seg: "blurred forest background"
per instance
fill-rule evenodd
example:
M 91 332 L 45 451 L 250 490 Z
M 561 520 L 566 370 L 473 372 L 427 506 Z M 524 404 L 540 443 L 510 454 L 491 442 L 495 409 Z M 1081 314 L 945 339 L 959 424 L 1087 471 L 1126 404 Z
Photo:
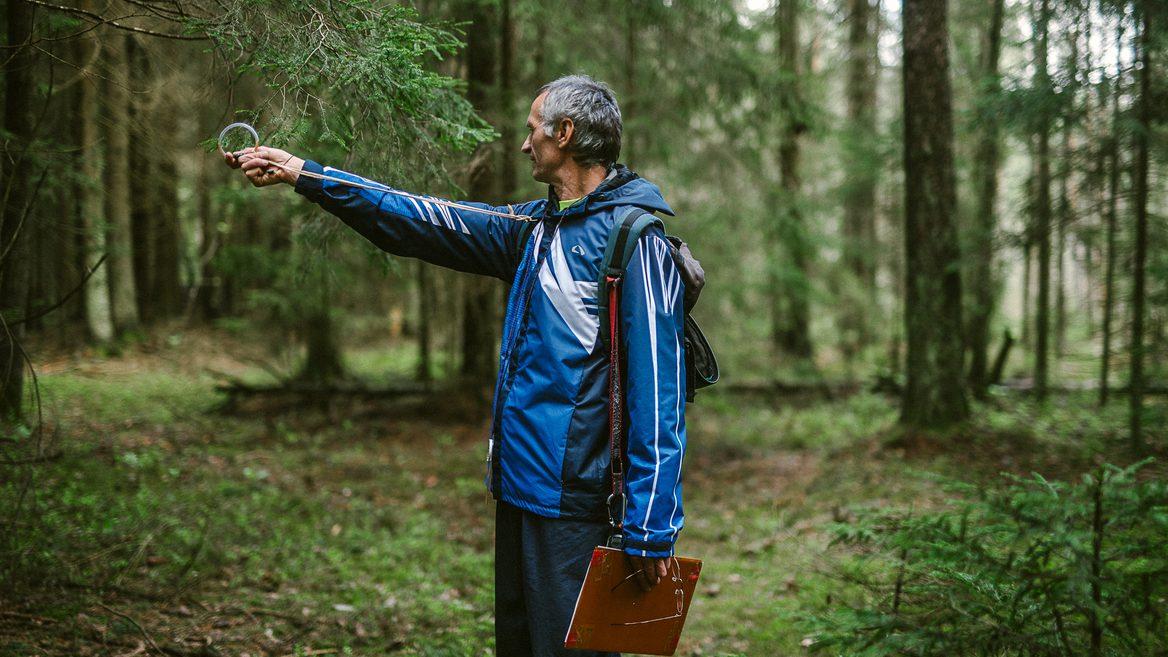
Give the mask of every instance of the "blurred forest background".
M 415 192 L 500 203 L 543 197 L 519 149 L 529 105 L 538 86 L 562 74 L 584 72 L 614 87 L 626 122 L 621 161 L 659 185 L 679 215 L 668 224 L 701 258 L 710 281 L 695 312 L 719 355 L 724 379 L 690 410 L 686 530 L 678 549 L 708 559 L 680 654 L 1141 655 L 1168 651 L 1168 495 L 1163 457 L 1168 450 L 1168 9 L 1161 0 L 777 0 L 420 0 L 414 1 L 6 0 L 3 13 L 0 238 L 0 655 L 97 654 L 481 654 L 491 651 L 491 505 L 483 500 L 480 456 L 506 290 L 503 285 L 384 255 L 288 190 L 253 190 L 216 155 L 215 136 L 234 120 L 254 124 L 263 142 Z

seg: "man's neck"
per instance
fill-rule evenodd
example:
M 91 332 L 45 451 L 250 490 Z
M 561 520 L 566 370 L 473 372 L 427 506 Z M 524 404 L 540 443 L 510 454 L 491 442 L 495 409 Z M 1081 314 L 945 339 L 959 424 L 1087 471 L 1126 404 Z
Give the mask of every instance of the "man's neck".
M 604 180 L 607 176 L 607 169 L 599 164 L 589 167 L 582 167 L 572 166 L 560 171 L 560 180 L 551 184 L 558 198 L 564 200 L 581 198 L 595 190 Z

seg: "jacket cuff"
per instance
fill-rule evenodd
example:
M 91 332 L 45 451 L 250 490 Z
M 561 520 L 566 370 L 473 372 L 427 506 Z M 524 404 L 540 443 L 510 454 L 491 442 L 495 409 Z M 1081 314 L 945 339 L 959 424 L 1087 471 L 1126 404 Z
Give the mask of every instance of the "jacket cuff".
M 323 190 L 323 180 L 301 174 L 298 178 L 294 188 L 296 192 L 315 202 L 320 201 L 324 195 Z M 316 162 L 311 160 L 305 160 L 302 170 L 312 173 L 323 174 L 323 166 Z
M 626 534 L 624 538 L 623 548 L 626 553 L 633 556 L 652 557 L 668 557 L 673 556 L 673 544 L 669 542 L 658 542 L 644 541 L 631 538 Z

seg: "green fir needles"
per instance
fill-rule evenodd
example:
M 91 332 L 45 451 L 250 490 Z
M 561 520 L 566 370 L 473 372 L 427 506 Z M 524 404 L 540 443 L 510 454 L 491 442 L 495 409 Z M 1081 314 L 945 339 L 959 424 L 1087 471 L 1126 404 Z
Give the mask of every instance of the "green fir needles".
M 836 570 L 852 592 L 823 612 L 805 619 L 810 635 L 806 643 L 815 651 L 836 655 L 993 656 L 1070 656 L 1168 655 L 1168 483 L 1148 476 L 1146 461 L 1127 469 L 1104 465 L 1074 484 L 1051 482 L 1036 474 L 1030 479 L 1011 477 L 1009 486 L 993 490 L 958 484 L 962 497 L 941 509 L 924 513 L 886 512 L 869 515 L 854 523 L 837 526 L 835 544 L 855 550 L 857 555 Z
M 283 2 L 228 2 L 224 13 L 211 17 L 190 19 L 189 30 L 207 35 L 239 75 L 256 75 L 271 92 L 254 110 L 268 114 L 267 131 L 277 142 L 291 132 L 319 129 L 323 138 L 349 151 L 354 141 L 361 140 L 360 152 L 371 152 L 387 145 L 415 151 L 442 148 L 467 150 L 494 137 L 492 129 L 474 113 L 473 107 L 460 92 L 461 82 L 440 72 L 445 58 L 455 53 L 462 44 L 450 26 L 421 22 L 413 8 L 375 1 L 341 0 L 326 3 L 295 1 Z

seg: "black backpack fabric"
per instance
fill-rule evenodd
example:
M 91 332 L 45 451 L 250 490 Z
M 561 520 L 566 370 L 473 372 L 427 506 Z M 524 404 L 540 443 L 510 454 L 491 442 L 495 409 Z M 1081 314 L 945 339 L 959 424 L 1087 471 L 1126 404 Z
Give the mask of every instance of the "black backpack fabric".
M 705 284 L 705 273 L 699 262 L 692 255 L 686 243 L 676 236 L 667 236 L 671 255 L 684 282 L 684 349 L 687 375 L 686 402 L 694 402 L 696 391 L 719 382 L 720 374 L 716 358 L 705 335 L 691 313 Z M 610 233 L 598 279 L 598 296 L 601 342 L 607 349 L 610 337 L 605 329 L 609 324 L 609 281 L 621 282 L 637 242 L 647 228 L 656 225 L 664 231 L 664 226 L 659 218 L 640 208 L 633 207 L 626 211 Z

